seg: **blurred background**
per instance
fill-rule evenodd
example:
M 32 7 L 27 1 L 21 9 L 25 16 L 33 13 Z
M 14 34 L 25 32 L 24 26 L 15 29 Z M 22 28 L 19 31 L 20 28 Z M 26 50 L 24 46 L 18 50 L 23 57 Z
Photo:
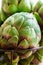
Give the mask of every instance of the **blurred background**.
M 0 8 L 1 10 L 2 1 L 3 0 L 0 0 Z

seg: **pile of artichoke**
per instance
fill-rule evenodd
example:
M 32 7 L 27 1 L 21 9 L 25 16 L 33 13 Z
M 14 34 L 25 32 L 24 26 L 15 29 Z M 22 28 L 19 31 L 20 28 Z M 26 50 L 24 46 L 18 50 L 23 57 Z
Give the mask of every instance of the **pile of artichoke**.
M 0 65 L 12 65 L 10 64 L 15 65 L 41 65 L 39 64 L 43 63 L 43 0 L 36 0 L 36 3 L 35 0 L 2 0 L 2 7 L 0 11 L 0 59 Z M 1 51 L 2 50 L 6 50 L 4 53 L 4 51 Z M 8 50 L 9 50 L 11 50 L 10 51 L 7 51 Z M 11 52 L 13 53 L 9 52 L 11 51 L 13 51 Z

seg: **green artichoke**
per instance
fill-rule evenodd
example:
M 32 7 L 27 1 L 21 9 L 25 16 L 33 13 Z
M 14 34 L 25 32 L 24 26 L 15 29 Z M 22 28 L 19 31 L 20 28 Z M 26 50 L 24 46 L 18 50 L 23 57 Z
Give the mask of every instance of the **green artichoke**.
M 15 47 L 22 49 L 32 48 L 37 47 L 39 47 L 37 45 L 39 42 L 41 38 L 41 33 L 40 28 L 38 24 L 36 19 L 35 18 L 33 14 L 25 13 L 21 12 L 23 13 L 17 13 L 8 18 L 4 23 L 3 25 L 2 23 L 1 29 L 2 27 L 2 31 L 0 32 L 2 32 L 0 38 L 0 42 L 1 46 L 6 45 L 7 45 Z
M 2 0 L 2 8 L 0 12 L 0 26 L 1 24 L 0 29 L 0 49 L 12 49 L 10 50 L 14 49 L 14 53 L 12 57 L 12 65 L 39 65 L 42 61 L 43 63 L 43 49 L 38 50 L 35 54 L 36 55 L 33 55 L 31 50 L 27 50 L 30 49 L 36 48 L 42 46 L 43 46 L 43 31 L 42 31 L 43 29 L 43 0 L 36 0 L 36 2 L 32 0 Z M 4 60 L 0 62 L 0 65 L 11 65 L 10 60 L 11 62 L 11 53 L 9 52 L 5 52 L 3 57 L 6 57 L 3 59 Z M 42 39 L 41 38 L 41 30 L 42 32 Z M 21 12 L 22 13 L 17 13 L 17 12 Z M 40 27 L 41 25 L 41 29 L 40 31 Z M 40 26 L 38 24 L 39 22 Z M 26 13 L 27 12 L 29 13 Z M 17 14 L 14 14 L 15 13 Z M 15 15 L 12 15 L 13 14 Z M 13 16 L 10 16 L 11 15 Z
M 13 65 L 18 65 L 19 59 L 18 59 L 18 56 L 19 56 L 20 60 L 27 59 L 27 58 L 30 58 L 30 60 L 32 59 L 30 57 L 31 57 L 32 54 L 32 51 L 27 51 L 28 48 L 32 49 L 32 48 L 36 48 L 39 47 L 39 43 L 41 39 L 41 31 L 40 28 L 38 24 L 36 19 L 32 13 L 30 14 L 30 13 L 24 13 L 25 12 L 17 13 L 11 16 L 3 23 L 2 26 L 0 27 L 0 45 L 1 45 L 1 48 L 4 48 L 7 49 L 8 48 L 9 49 L 9 48 L 12 49 L 13 48 L 13 49 L 16 49 L 16 52 L 17 52 L 18 56 L 16 57 L 16 54 L 14 53 L 14 55 L 15 55 L 16 59 L 14 58 L 14 61 L 12 61 Z M 26 62 L 26 64 L 28 63 L 29 65 L 30 63 Z M 23 62 L 23 65 L 24 65 L 24 63 L 25 61 Z M 15 62 L 15 60 L 18 60 Z M 26 49 L 26 50 L 25 50 Z M 8 56 L 9 57 L 9 56 Z M 21 61 L 20 61 L 21 62 Z M 31 61 L 30 61 L 31 62 Z

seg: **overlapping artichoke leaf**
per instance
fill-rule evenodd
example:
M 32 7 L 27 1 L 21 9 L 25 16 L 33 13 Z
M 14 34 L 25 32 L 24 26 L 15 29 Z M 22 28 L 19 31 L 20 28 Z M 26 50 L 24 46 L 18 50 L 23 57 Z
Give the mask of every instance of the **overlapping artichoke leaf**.
M 14 13 L 17 12 L 18 8 L 17 6 L 18 4 L 18 0 L 3 0 L 3 2 L 2 6 L 4 6 L 2 8 L 5 13 L 9 14 L 9 15 Z
M 31 61 L 34 59 L 34 55 L 31 55 L 29 58 L 21 60 L 20 60 L 19 64 L 20 62 L 20 65 L 30 65 Z
M 6 15 L 1 9 L 0 12 L 0 27 L 2 23 L 3 25 L 3 22 L 7 19 L 8 15 Z
M 12 63 L 12 65 L 18 65 L 19 59 L 19 55 L 18 57 L 17 53 L 14 53 Z
M 37 11 L 38 13 L 38 11 L 41 7 L 43 4 L 43 0 L 36 0 L 36 3 L 35 1 L 31 1 L 32 6 L 32 10 L 35 11 Z
M 38 50 L 36 54 L 36 56 L 42 63 L 43 61 L 43 48 L 39 50 Z M 43 34 L 42 36 L 42 40 L 41 38 L 40 46 L 43 46 Z
M 35 0 L 37 1 L 33 3 L 32 5 L 32 9 L 34 13 L 35 12 L 34 14 L 40 25 L 43 26 L 43 0 Z M 32 1 L 30 2 L 32 3 Z
M 32 61 L 30 65 L 39 65 L 43 64 L 43 63 L 38 60 L 36 56 Z
M 25 59 L 29 58 L 32 54 L 32 51 L 28 51 L 23 54 L 19 52 L 20 59 Z
M 37 12 L 34 12 L 34 15 L 38 22 L 40 26 L 41 30 L 43 30 L 43 19 L 42 21 L 43 16 L 42 18 Z
M 6 54 L 9 59 L 9 61 L 8 65 L 11 65 L 11 59 L 12 61 L 12 65 L 18 65 L 18 63 L 20 59 L 19 60 L 19 55 L 18 54 L 14 52 L 11 54 L 11 52 L 5 52 L 5 56 Z
M 15 27 L 11 27 L 11 25 L 7 25 L 9 26 L 6 26 L 3 30 L 2 36 L 7 40 L 8 44 L 9 45 L 10 43 L 12 47 L 12 45 L 17 46 L 18 44 L 19 37 L 18 39 L 19 34 Z M 9 47 L 11 46 L 7 46 Z
M 21 0 L 18 7 L 19 9 L 19 11 L 24 12 L 31 12 L 31 4 L 29 0 Z
M 1 12 L 1 16 L 0 14 L 1 18 L 1 22 L 2 20 L 4 23 L 5 20 L 5 18 L 6 20 L 8 16 L 2 11 Z

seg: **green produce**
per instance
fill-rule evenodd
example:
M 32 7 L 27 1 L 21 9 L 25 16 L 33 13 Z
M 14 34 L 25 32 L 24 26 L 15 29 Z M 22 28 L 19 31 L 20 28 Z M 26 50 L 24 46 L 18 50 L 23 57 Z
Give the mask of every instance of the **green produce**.
M 19 9 L 19 11 L 26 12 L 31 12 L 31 4 L 29 0 L 21 0 L 18 7 Z
M 9 14 L 9 15 L 14 13 L 18 11 L 18 6 L 17 8 L 18 2 L 18 0 L 3 0 L 2 4 L 2 8 L 5 13 Z
M 35 0 L 2 0 L 2 6 L 0 12 L 0 50 L 3 49 L 1 50 L 6 49 L 10 49 L 10 52 L 12 49 L 13 53 L 9 52 L 7 52 L 7 51 L 3 53 L 3 52 L 0 51 L 0 65 L 11 65 L 11 60 L 12 62 L 12 65 L 40 65 L 40 63 L 43 63 L 43 49 L 41 49 L 35 52 L 35 54 L 33 54 L 34 50 L 35 51 L 34 49 L 32 53 L 32 51 L 33 50 L 27 50 L 30 49 L 37 48 L 41 46 L 43 46 L 43 0 L 36 0 L 36 3 Z M 11 59 L 12 57 L 12 60 Z
M 17 13 L 8 18 L 4 23 L 4 25 L 3 23 L 1 27 L 2 29 L 1 33 L 2 32 L 0 37 L 0 41 L 1 45 L 4 44 L 2 45 L 6 44 L 5 45 L 10 45 L 8 46 L 12 45 L 21 49 L 33 48 L 36 47 L 34 48 L 39 47 L 37 45 L 39 42 L 41 38 L 41 33 L 40 28 L 38 24 L 36 19 L 35 18 L 33 14 L 25 13 L 21 12 L 23 13 Z M 5 43 L 3 43 L 3 41 L 4 39 L 5 41 L 4 40 Z M 19 41 L 19 45 L 18 43 Z M 38 36 L 37 37 L 37 35 L 38 35 Z M 20 39 L 19 40 L 19 38 L 20 38 Z M 2 43 L 1 44 L 1 42 L 2 42 Z M 6 43 L 6 42 L 7 42 L 8 43 Z
M 17 13 L 11 16 L 6 20 L 5 21 L 1 26 L 0 29 L 0 42 L 1 48 L 5 48 L 6 50 L 8 48 L 13 49 L 11 48 L 15 49 L 13 48 L 17 49 L 16 52 L 18 53 L 20 60 L 27 59 L 28 58 L 32 55 L 32 51 L 27 51 L 28 48 L 30 48 L 30 49 L 39 47 L 39 43 L 41 39 L 41 31 L 36 19 L 32 13 L 31 14 L 29 13 L 20 12 L 22 13 Z M 15 60 L 17 59 L 14 59 L 13 65 L 18 65 L 18 59 L 16 63 Z M 25 62 L 24 60 L 23 64 Z M 28 63 L 27 61 L 26 64 Z M 25 50 L 26 48 L 26 52 Z M 22 51 L 22 49 L 23 49 L 23 50 Z M 15 56 L 16 56 L 16 55 L 15 54 Z M 21 62 L 22 61 L 20 61 L 20 62 Z M 30 64 L 30 63 L 29 62 L 29 64 Z

